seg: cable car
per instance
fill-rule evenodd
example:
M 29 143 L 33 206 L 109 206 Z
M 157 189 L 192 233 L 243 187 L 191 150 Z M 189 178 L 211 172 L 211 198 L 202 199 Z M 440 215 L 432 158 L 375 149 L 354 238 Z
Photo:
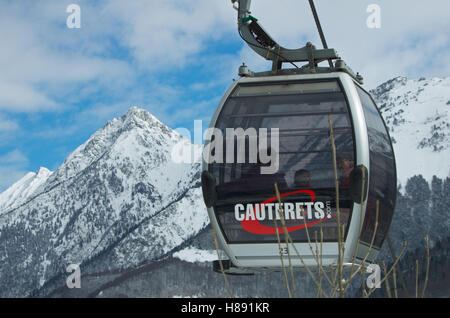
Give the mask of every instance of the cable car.
M 310 44 L 300 50 L 287 50 L 277 45 L 249 15 L 249 0 L 239 6 L 240 32 L 258 53 L 273 60 L 272 72 L 253 73 L 244 65 L 239 69 L 240 78 L 231 85 L 221 100 L 212 118 L 206 139 L 202 176 L 203 195 L 211 222 L 217 234 L 219 244 L 230 260 L 224 262 L 226 274 L 243 274 L 281 268 L 280 257 L 287 258 L 286 247 L 291 248 L 291 262 L 293 267 L 318 266 L 308 242 L 317 247 L 319 242 L 322 250 L 321 261 L 324 267 L 338 264 L 338 235 L 340 231 L 344 247 L 343 264 L 350 264 L 354 261 L 370 263 L 375 260 L 386 236 L 393 216 L 396 198 L 396 167 L 393 149 L 386 125 L 371 95 L 361 87 L 362 78 L 351 71 L 332 49 L 318 50 Z M 295 69 L 282 69 L 281 64 L 294 61 L 307 61 L 307 66 Z M 336 189 L 334 164 L 329 119 L 332 124 L 335 148 L 338 184 Z M 285 229 L 289 234 L 294 246 L 284 244 Z M 337 60 L 327 68 L 318 67 L 319 62 Z M 284 213 L 285 227 L 281 226 L 280 208 Z M 302 260 L 294 255 L 294 247 L 302 257 Z M 219 272 L 219 265 L 215 261 L 214 269 Z M 281 195 L 276 196 L 275 183 Z M 338 215 L 341 226 L 338 230 Z

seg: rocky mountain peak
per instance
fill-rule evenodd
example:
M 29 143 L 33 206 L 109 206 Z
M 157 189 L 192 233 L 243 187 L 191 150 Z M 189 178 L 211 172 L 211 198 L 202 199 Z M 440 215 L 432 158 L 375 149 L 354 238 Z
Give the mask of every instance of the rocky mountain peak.
M 37 173 L 37 176 L 47 177 L 53 172 L 48 169 L 44 167 L 40 167 Z
M 125 114 L 108 122 L 100 129 L 96 132 L 83 144 L 78 147 L 73 153 L 68 156 L 64 162 L 49 179 L 46 189 L 48 189 L 63 181 L 73 177 L 107 154 L 113 152 L 134 153 L 141 151 L 145 153 L 144 149 L 151 150 L 152 153 L 157 153 L 156 148 L 168 148 L 173 143 L 180 140 L 183 137 L 162 123 L 154 116 L 146 110 L 136 107 L 131 107 Z M 132 143 L 140 146 L 131 147 Z M 128 141 L 132 139 L 135 141 Z
M 67 264 L 81 264 L 83 275 L 136 269 L 145 264 L 157 263 L 190 244 L 190 240 L 204 230 L 209 223 L 199 182 L 201 169 L 199 164 L 180 164 L 171 160 L 171 149 L 184 138 L 170 129 L 144 109 L 132 107 L 125 114 L 110 121 L 74 151 L 54 173 L 42 167 L 37 174 L 32 173 L 0 195 L 0 204 L 7 195 L 20 195 L 23 200 L 21 205 L 4 213 L 0 210 L 0 296 L 20 296 L 47 295 L 60 286 L 65 286 Z M 450 148 L 449 125 L 450 78 L 410 80 L 404 77 L 397 77 L 377 87 L 372 93 L 380 107 L 393 138 L 400 184 L 416 174 L 421 174 L 428 180 L 434 175 L 447 177 L 450 168 L 448 162 Z M 40 189 L 26 192 L 33 180 L 39 180 Z
M 393 89 L 399 87 L 404 86 L 408 82 L 408 78 L 407 77 L 399 76 L 385 82 L 380 85 L 376 88 L 370 91 L 373 95 L 380 97 L 389 92 Z

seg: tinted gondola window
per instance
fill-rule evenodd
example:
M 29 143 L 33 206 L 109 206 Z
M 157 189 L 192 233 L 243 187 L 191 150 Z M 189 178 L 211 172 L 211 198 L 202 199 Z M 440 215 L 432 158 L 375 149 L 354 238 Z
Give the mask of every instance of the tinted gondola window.
M 370 245 L 373 238 L 375 247 L 381 248 L 384 239 L 388 231 L 394 211 L 396 198 L 396 171 L 394 155 L 389 135 L 380 113 L 369 94 L 357 86 L 358 91 L 363 107 L 368 131 L 370 155 L 370 171 L 369 190 L 366 214 L 362 230 L 361 241 Z M 377 203 L 378 201 L 378 225 L 375 231 Z
M 314 239 L 314 231 L 323 230 L 325 242 L 337 241 L 336 204 L 333 163 L 329 133 L 328 114 L 333 124 L 338 155 L 343 157 L 353 166 L 355 151 L 351 118 L 345 96 L 337 81 L 323 81 L 257 85 L 239 85 L 227 100 L 217 120 L 216 127 L 221 130 L 226 141 L 237 147 L 237 140 L 226 133 L 231 128 L 240 128 L 247 132 L 265 129 L 270 137 L 275 128 L 279 130 L 279 147 L 273 147 L 269 142 L 267 152 L 272 154 L 276 151 L 279 161 L 278 170 L 272 174 L 261 174 L 262 163 L 259 159 L 251 162 L 249 152 L 255 139 L 246 138 L 246 162 L 238 162 L 210 163 L 209 170 L 216 178 L 218 199 L 214 208 L 218 220 L 226 239 L 230 243 L 249 243 L 276 242 L 275 222 L 281 228 L 280 220 L 277 220 L 279 204 L 275 197 L 274 183 L 277 183 L 282 196 L 282 202 L 288 229 L 293 240 L 297 242 L 307 242 L 305 225 Z M 341 167 L 341 186 L 340 197 L 341 223 L 348 229 L 353 204 L 347 192 L 348 185 L 345 181 L 349 173 Z M 223 145 L 224 157 L 231 150 Z

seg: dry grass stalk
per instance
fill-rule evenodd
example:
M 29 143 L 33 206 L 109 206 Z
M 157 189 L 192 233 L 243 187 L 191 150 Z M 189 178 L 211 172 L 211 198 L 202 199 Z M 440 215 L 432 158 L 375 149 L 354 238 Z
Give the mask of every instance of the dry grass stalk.
M 395 267 L 392 273 L 393 275 L 394 294 L 395 298 L 398 298 L 398 294 L 397 281 L 396 274 L 397 270 Z
M 430 259 L 429 239 L 429 238 L 428 234 L 425 235 L 426 247 L 426 269 L 425 280 L 421 295 L 422 299 L 425 295 L 425 292 L 427 287 L 429 275 Z
M 419 278 L 418 280 L 419 274 L 419 262 L 417 259 L 415 263 L 416 272 L 415 287 L 416 285 L 415 292 L 415 298 L 418 298 L 418 282 Z
M 316 285 L 322 292 L 326 297 L 328 297 L 327 293 L 325 293 L 322 289 L 321 285 L 316 278 L 310 269 L 306 264 L 300 254 L 296 248 L 292 239 L 287 229 L 286 224 L 285 222 L 282 222 L 284 231 L 289 243 L 291 244 L 298 258 L 299 258 L 303 265 L 306 270 L 315 283 Z M 274 184 L 275 188 L 280 206 L 281 206 L 281 198 L 280 193 L 279 193 L 277 184 Z M 284 215 L 282 212 L 280 215 L 280 219 L 284 220 Z M 316 258 L 316 262 L 318 262 L 318 258 Z M 282 262 L 282 266 L 284 266 L 284 262 Z M 334 287 L 333 283 L 331 286 Z M 275 223 L 277 227 L 277 223 L 275 222 Z M 278 232 L 277 229 L 276 232 Z M 323 273 L 325 273 L 324 270 Z M 311 247 L 311 242 L 310 245 Z M 288 251 L 289 253 L 289 248 Z M 331 285 L 331 280 L 330 283 Z
M 403 276 L 403 274 L 400 267 L 398 267 L 398 273 L 401 284 L 403 289 L 406 294 L 406 297 L 409 298 L 411 297 Z M 397 259 L 397 257 L 393 248 L 390 238 L 389 234 L 388 233 L 386 239 L 388 244 L 389 250 L 393 260 Z
M 281 197 L 276 183 L 275 186 L 276 193 L 280 207 L 278 212 L 285 235 L 286 250 L 288 255 L 292 284 L 292 288 L 295 297 L 296 295 L 294 275 L 289 246 L 291 244 L 297 256 L 312 279 L 318 288 L 317 297 L 330 297 L 323 289 L 322 282 L 323 277 L 327 280 L 332 290 L 331 296 L 334 297 L 339 291 L 339 297 L 343 298 L 353 278 L 360 272 L 362 276 L 362 285 L 363 297 L 369 297 L 376 289 L 366 290 L 365 282 L 366 270 L 366 261 L 372 250 L 378 228 L 379 206 L 379 201 L 376 202 L 376 216 L 374 230 L 368 250 L 360 265 L 354 272 L 353 270 L 356 263 L 356 256 L 362 230 L 362 223 L 364 214 L 363 197 L 366 190 L 364 188 L 366 176 L 364 170 L 362 177 L 360 209 L 360 219 L 359 232 L 356 249 L 353 255 L 349 279 L 344 282 L 343 275 L 343 256 L 345 252 L 345 247 L 343 241 L 343 233 L 345 233 L 345 225 L 341 224 L 341 220 L 339 200 L 339 185 L 337 169 L 336 149 L 333 128 L 330 114 L 328 120 L 330 128 L 330 135 L 333 160 L 334 178 L 336 193 L 337 235 L 338 243 L 338 261 L 335 271 L 332 265 L 328 266 L 332 277 L 329 277 L 323 267 L 323 252 L 322 248 L 323 242 L 323 237 L 322 224 L 320 224 L 320 249 L 316 230 L 314 234 L 315 240 L 315 250 L 314 250 L 306 223 L 305 217 L 303 217 L 309 247 L 318 267 L 318 280 L 314 275 L 301 256 L 288 232 L 281 203 Z M 407 246 L 405 241 L 403 247 L 398 257 L 395 256 L 389 236 L 387 238 L 390 250 L 394 260 L 394 264 L 388 272 L 384 261 L 383 260 L 384 277 L 379 284 L 386 283 L 386 290 L 389 297 L 392 297 L 389 281 L 389 276 L 393 274 L 394 290 L 394 295 L 398 299 L 397 276 L 397 265 Z M 280 257 L 289 297 L 292 297 L 290 285 L 285 266 L 279 230 L 276 218 L 274 218 L 275 230 L 280 253 Z M 223 266 L 214 229 L 212 228 L 213 235 L 220 266 L 228 292 L 233 297 Z M 427 259 L 426 276 L 421 295 L 423 298 L 427 286 L 430 261 L 428 235 L 425 237 L 427 250 Z M 418 261 L 416 261 L 416 298 L 418 295 Z M 399 276 L 404 288 L 405 292 L 408 293 L 401 271 L 399 269 Z
M 387 278 L 385 284 L 387 294 L 389 298 L 393 298 L 392 297 L 389 281 L 389 278 Z M 383 270 L 385 275 L 385 277 L 387 273 L 385 261 L 383 259 L 382 263 L 383 265 Z
M 286 248 L 288 256 L 289 266 L 291 277 L 293 296 L 296 297 L 295 279 L 294 276 L 293 269 L 290 252 L 289 245 L 289 240 L 287 228 L 284 215 L 284 210 L 282 209 L 281 198 L 277 183 L 275 183 L 275 187 L 276 193 L 280 208 L 278 211 L 282 225 L 285 234 L 285 238 Z M 282 257 L 281 252 L 281 248 L 280 251 L 280 257 Z
M 322 257 L 322 252 L 320 255 L 314 252 L 312 244 L 310 237 L 309 230 L 306 221 L 306 217 L 305 212 L 303 208 L 301 208 L 302 215 L 306 233 L 308 245 L 311 252 L 316 262 L 318 269 L 320 273 L 323 273 L 323 275 L 333 289 L 335 287 L 332 283 L 331 280 L 325 271 L 323 271 L 322 265 L 320 260 Z M 323 238 L 322 226 L 322 223 L 320 223 L 320 227 Z M 321 245 L 323 243 L 323 239 L 322 241 Z M 321 252 L 322 250 L 322 245 L 321 247 Z
M 361 290 L 362 288 L 362 293 L 363 297 L 367 297 L 367 293 L 365 284 L 366 280 L 366 269 L 365 264 L 362 264 L 360 268 L 361 268 L 362 283 Z
M 231 298 L 234 298 L 233 294 L 231 289 L 226 275 L 224 269 L 222 261 L 218 244 L 215 229 L 214 231 L 214 227 L 211 227 L 212 235 L 218 258 L 221 271 L 222 275 L 223 275 L 226 287 L 227 290 Z
M 279 233 L 278 226 L 276 219 L 276 217 L 273 218 L 273 219 L 275 227 L 276 237 L 277 235 L 277 241 L 279 249 L 279 253 L 281 264 L 282 269 L 286 284 L 286 286 L 289 298 L 292 298 L 292 296 L 289 281 L 286 271 L 285 265 L 284 264 L 284 260 L 282 252 L 281 242 Z
M 322 251 L 323 243 L 323 238 L 322 223 L 320 223 L 320 246 L 318 242 L 317 231 L 314 232 L 316 245 L 316 255 L 320 255 L 319 262 L 318 274 L 319 286 L 316 297 L 320 298 L 322 293 L 322 279 L 323 265 L 322 267 L 323 261 L 323 249 Z
M 379 202 L 377 199 L 376 206 L 376 217 L 375 221 L 374 230 L 368 250 L 365 255 L 361 263 L 361 267 L 357 268 L 356 271 L 350 274 L 350 278 L 348 279 L 348 283 L 346 286 L 344 292 L 345 290 L 346 292 L 350 285 L 351 280 L 356 276 L 363 266 L 365 266 L 366 262 L 366 261 L 372 250 L 378 227 L 379 209 Z
M 287 230 L 286 228 L 285 231 L 285 232 L 288 238 L 289 242 L 292 246 L 294 251 L 295 251 L 296 256 L 299 258 L 302 263 L 303 267 L 307 272 L 318 288 L 320 285 L 316 278 L 309 267 L 305 262 L 303 258 L 298 251 L 292 239 Z M 322 290 L 322 292 L 327 298 L 329 297 L 327 293 L 326 292 Z
M 297 256 L 301 261 L 304 267 L 307 271 L 317 286 L 321 294 L 322 293 L 327 297 L 329 296 L 323 291 L 321 283 L 321 276 L 319 276 L 319 280 L 316 279 L 314 275 L 306 264 L 298 251 L 295 246 L 291 237 L 287 229 L 285 222 L 283 222 L 284 218 L 284 214 L 282 212 L 280 215 L 281 220 L 284 227 L 284 231 L 289 243 L 291 243 L 295 252 Z M 308 238 L 308 243 L 312 252 L 313 257 L 314 256 L 319 268 L 319 272 L 323 273 L 325 278 L 327 279 L 331 287 L 335 289 L 336 288 L 335 284 L 331 281 L 326 273 L 323 269 L 318 255 L 316 255 L 312 249 L 312 244 L 310 239 L 309 232 L 307 236 Z M 277 195 L 278 200 L 281 207 L 281 198 L 278 189 L 277 184 L 275 184 Z M 323 232 L 321 227 L 322 238 L 321 245 L 321 252 L 322 250 L 323 236 Z M 322 258 L 322 252 L 319 257 Z M 305 218 L 303 218 L 304 222 L 305 222 Z M 305 223 L 306 231 L 307 227 Z M 289 248 L 288 251 L 289 254 Z M 283 264 L 284 267 L 284 263 Z
M 389 276 L 392 272 L 395 267 L 396 267 L 398 263 L 401 258 L 401 257 L 405 251 L 407 246 L 407 242 L 404 242 L 403 247 L 399 255 L 395 261 L 393 265 L 389 271 L 385 276 L 380 282 L 380 285 L 384 283 L 384 282 Z M 368 297 L 376 290 L 374 289 L 370 291 L 367 296 Z
M 328 120 L 330 132 L 330 136 L 332 152 L 333 161 L 334 177 L 336 196 L 336 206 L 338 237 L 338 262 L 337 266 L 338 276 L 338 280 L 339 294 L 342 299 L 344 297 L 343 280 L 343 258 L 342 247 L 343 243 L 342 239 L 343 239 L 341 232 L 341 222 L 339 195 L 339 183 L 337 169 L 337 163 L 336 148 L 335 143 L 334 132 L 330 113 L 328 116 Z
M 298 251 L 295 246 L 290 236 L 289 237 L 289 241 L 293 248 L 296 254 L 296 255 L 301 261 L 303 265 L 303 266 L 318 288 L 319 288 L 320 285 L 318 281 L 314 275 L 311 270 L 306 264 L 303 259 L 303 258 Z M 322 288 L 322 293 L 323 293 L 325 297 L 329 298 L 329 296 Z

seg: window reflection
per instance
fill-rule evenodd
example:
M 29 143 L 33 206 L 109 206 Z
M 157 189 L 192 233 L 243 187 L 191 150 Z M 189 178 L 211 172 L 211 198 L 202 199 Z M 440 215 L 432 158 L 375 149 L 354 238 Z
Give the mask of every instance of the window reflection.
M 324 88 L 320 90 L 320 83 L 310 87 L 319 88 L 320 93 L 314 93 L 310 90 L 305 93 L 285 93 L 290 91 L 284 86 L 283 94 L 260 96 L 237 95 L 228 99 L 217 121 L 217 126 L 226 136 L 226 128 L 240 127 L 244 129 L 253 128 L 278 128 L 280 136 L 279 149 L 279 170 L 274 174 L 263 176 L 260 172 L 261 163 L 245 163 L 235 164 L 227 163 L 210 165 L 210 172 L 216 176 L 219 197 L 215 211 L 228 242 L 276 242 L 276 235 L 257 235 L 246 232 L 235 218 L 235 204 L 256 204 L 275 196 L 274 183 L 277 183 L 281 193 L 288 193 L 305 189 L 313 190 L 316 196 L 315 201 L 327 204 L 330 210 L 330 219 L 308 227 L 311 233 L 321 228 L 324 232 L 324 241 L 337 241 L 335 189 L 333 163 L 329 133 L 328 117 L 330 113 L 335 133 L 335 142 L 338 154 L 344 154 L 353 161 L 355 153 L 351 121 L 345 97 L 336 81 L 323 82 Z M 341 185 L 340 198 L 341 216 L 342 222 L 347 228 L 350 220 L 353 204 L 346 191 L 347 186 Z M 283 199 L 287 203 L 309 202 L 311 197 L 303 193 Z M 293 240 L 299 242 L 306 242 L 306 230 L 299 230 L 291 233 Z M 288 226 L 303 225 L 305 220 L 288 220 Z M 274 228 L 274 220 L 264 220 L 259 223 Z M 260 86 L 257 90 L 247 89 L 246 92 L 265 92 Z M 311 222 L 316 220 L 307 216 L 306 221 Z M 238 85 L 237 90 L 243 92 Z

